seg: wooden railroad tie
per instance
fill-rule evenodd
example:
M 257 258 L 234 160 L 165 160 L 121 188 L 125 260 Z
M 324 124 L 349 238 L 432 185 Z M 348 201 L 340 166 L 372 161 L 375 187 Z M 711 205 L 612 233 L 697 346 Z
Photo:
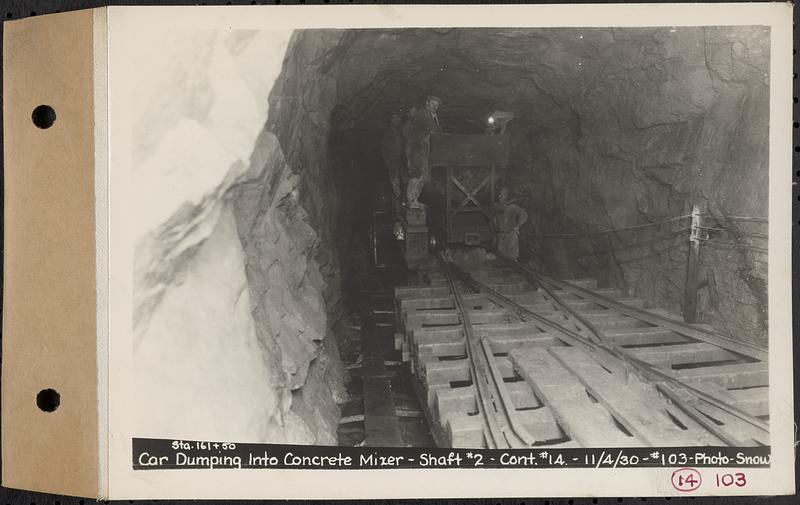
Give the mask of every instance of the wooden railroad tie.
M 764 355 L 714 336 L 704 339 L 704 328 L 696 325 L 688 329 L 675 322 L 676 315 L 657 309 L 644 309 L 644 302 L 609 288 L 599 288 L 594 279 L 578 279 L 555 285 L 552 292 L 564 303 L 561 307 L 514 270 L 491 261 L 470 270 L 470 276 L 528 310 L 575 331 L 583 331 L 574 319 L 574 312 L 602 333 L 604 338 L 624 354 L 722 402 L 717 406 L 701 399 L 689 389 L 674 390 L 675 402 L 667 398 L 654 384 L 631 375 L 630 365 L 617 358 L 601 360 L 585 349 L 572 345 L 560 332 L 534 320 L 523 321 L 513 312 L 495 303 L 484 293 L 463 292 L 460 298 L 475 338 L 486 341 L 490 361 L 500 374 L 516 417 L 540 447 L 595 447 L 722 445 L 725 434 L 745 445 L 769 444 L 769 435 L 735 412 L 721 407 L 727 404 L 752 417 L 766 418 L 768 411 L 768 370 Z M 455 447 L 487 447 L 486 423 L 479 414 L 479 402 L 469 362 L 464 329 L 445 275 L 437 269 L 422 272 L 430 286 L 395 288 L 395 311 L 399 327 L 394 341 L 412 367 L 438 442 Z M 721 435 L 706 428 L 709 423 L 720 426 Z

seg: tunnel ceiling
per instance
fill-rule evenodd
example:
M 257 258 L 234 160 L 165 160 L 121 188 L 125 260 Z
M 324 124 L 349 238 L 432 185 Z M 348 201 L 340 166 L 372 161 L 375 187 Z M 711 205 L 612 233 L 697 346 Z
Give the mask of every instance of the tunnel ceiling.
M 731 47 L 730 34 L 723 31 L 692 28 L 634 29 L 532 29 L 362 30 L 348 33 L 323 56 L 336 61 L 338 99 L 332 126 L 338 130 L 383 128 L 391 111 L 422 103 L 426 95 L 433 94 L 443 99 L 440 117 L 445 127 L 457 132 L 482 131 L 483 121 L 494 109 L 514 111 L 516 116 L 537 126 L 577 126 L 577 121 L 592 121 L 597 115 L 604 121 L 630 122 L 622 127 L 646 128 L 658 123 L 681 121 L 706 109 L 713 98 L 712 78 L 730 81 L 755 77 L 763 80 L 767 70 L 758 30 L 754 30 L 751 38 Z M 622 98 L 625 111 L 615 107 Z

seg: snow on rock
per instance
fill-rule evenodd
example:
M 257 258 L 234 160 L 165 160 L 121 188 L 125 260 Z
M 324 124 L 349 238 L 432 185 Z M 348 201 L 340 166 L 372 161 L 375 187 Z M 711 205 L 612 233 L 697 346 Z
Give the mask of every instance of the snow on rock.
M 291 32 L 245 31 L 176 31 L 153 35 L 137 64 L 143 79 L 136 83 L 134 130 L 135 247 L 134 270 L 134 370 L 137 387 L 137 433 L 143 436 L 227 440 L 245 442 L 334 443 L 339 413 L 334 397 L 341 397 L 342 374 L 335 343 L 331 341 L 324 293 L 327 287 L 316 261 L 318 237 L 298 199 L 298 178 L 284 160 L 280 144 L 265 127 L 269 108 L 268 96 L 281 70 Z

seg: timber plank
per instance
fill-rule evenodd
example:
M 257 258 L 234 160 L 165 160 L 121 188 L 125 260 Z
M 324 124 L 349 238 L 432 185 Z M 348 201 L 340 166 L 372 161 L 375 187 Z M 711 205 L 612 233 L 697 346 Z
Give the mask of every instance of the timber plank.
M 452 415 L 447 418 L 445 426 L 445 431 L 448 435 L 454 447 L 465 448 L 476 448 L 485 447 L 485 441 L 483 432 L 482 419 L 480 415 L 471 415 L 462 413 Z M 562 439 L 566 435 L 557 423 L 551 411 L 545 407 L 540 409 L 518 412 L 519 418 L 522 424 L 537 441 L 546 441 Z
M 665 410 L 687 428 L 687 434 L 694 442 L 690 445 L 701 446 L 718 446 L 725 445 L 724 441 L 720 439 L 699 423 L 693 419 L 679 407 L 671 403 L 668 403 Z M 657 402 L 664 401 L 663 397 L 654 396 L 652 401 Z
M 424 378 L 429 385 L 438 384 L 448 384 L 451 382 L 463 382 L 471 380 L 470 368 L 468 358 L 458 359 L 434 361 L 434 360 L 423 362 Z M 507 357 L 499 356 L 493 357 L 495 365 L 503 378 L 511 378 L 515 376 L 514 368 Z
M 597 280 L 593 278 L 579 278 L 577 279 L 563 279 L 563 282 L 567 282 L 574 285 L 581 287 L 585 289 L 597 289 L 598 285 Z
M 738 438 L 746 446 L 769 445 L 769 434 L 752 426 L 748 423 L 710 404 L 701 401 L 696 407 L 699 411 L 716 420 L 723 423 L 723 428 L 730 433 Z
M 678 370 L 670 370 L 666 372 L 679 380 L 690 382 L 699 382 L 712 381 L 727 388 L 734 387 L 748 387 L 768 385 L 768 364 L 764 362 L 751 363 L 730 365 L 713 366 Z
M 585 319 L 601 330 L 627 328 L 636 328 L 647 327 L 648 325 L 641 321 L 612 310 L 600 310 L 602 311 L 582 312 L 581 314 Z
M 555 333 L 546 333 L 533 324 L 515 321 L 508 323 L 491 323 L 473 326 L 473 333 L 479 338 L 495 339 L 523 337 L 544 338 L 549 335 L 554 337 Z M 430 343 L 456 340 L 464 336 L 463 325 L 455 324 L 450 326 L 430 327 L 420 327 L 410 330 L 413 341 L 420 343 Z
M 769 415 L 769 386 L 744 389 L 727 390 L 727 394 L 732 400 L 733 405 L 753 416 L 762 416 Z
M 426 328 L 419 328 L 411 331 L 412 341 L 418 344 L 424 344 L 431 343 L 456 341 L 464 338 L 463 325 L 454 325 L 450 327 Z
M 441 384 L 448 385 L 452 382 L 465 382 L 471 380 L 469 363 L 467 359 L 458 359 L 460 360 L 436 361 L 430 361 L 423 364 L 423 377 L 428 387 Z
M 436 403 L 437 413 L 443 425 L 447 420 L 451 415 L 462 414 L 473 414 L 478 412 L 476 393 L 474 386 L 469 386 L 457 388 L 441 389 L 436 391 Z
M 616 301 L 613 296 L 605 296 L 599 290 L 589 291 L 573 285 L 544 276 L 542 276 L 548 283 L 580 293 L 583 298 L 595 300 L 599 304 L 616 310 L 651 324 L 661 326 L 695 339 L 724 347 L 734 352 L 740 353 L 752 358 L 767 361 L 769 352 L 764 348 L 738 341 L 702 326 L 688 325 L 676 319 L 666 318 L 638 308 L 625 305 Z
M 476 326 L 473 329 L 474 334 L 479 338 L 512 337 L 534 335 L 540 335 L 544 333 L 535 323 L 527 322 L 513 321 L 509 323 L 493 324 L 488 324 Z
M 446 357 L 453 356 L 461 356 L 466 355 L 466 348 L 465 339 L 461 338 L 460 340 L 440 342 L 433 342 L 421 344 L 417 344 L 417 354 L 421 356 L 423 355 L 442 356 Z
M 533 436 L 536 441 L 544 441 L 560 439 L 565 437 L 565 434 L 558 424 L 550 409 L 546 407 L 543 407 L 538 409 L 521 411 L 517 412 L 518 418 L 527 431 Z
M 671 330 L 658 327 L 644 327 L 642 328 L 636 328 L 618 329 L 604 332 L 605 337 L 611 342 L 617 345 L 623 346 L 667 344 L 692 342 L 689 339 Z
M 571 440 L 565 442 L 555 441 L 554 442 L 536 446 L 537 449 L 546 449 L 550 448 L 555 449 L 565 449 L 582 448 L 579 444 Z
M 540 334 L 533 334 L 522 336 L 500 336 L 487 338 L 490 344 L 493 353 L 507 353 L 516 348 L 528 346 L 543 347 L 551 347 L 564 345 L 562 341 L 558 339 L 555 335 L 548 333 L 542 333 Z
M 455 306 L 452 296 L 448 295 L 443 297 L 433 297 L 411 298 L 400 299 L 399 303 L 401 311 L 406 311 L 430 309 L 443 308 L 454 308 Z M 478 294 L 466 294 L 462 296 L 462 300 L 466 308 L 473 308 L 481 306 L 487 306 L 489 302 L 486 296 Z
M 524 277 L 517 273 L 506 273 L 494 271 L 476 271 L 472 269 L 467 269 L 468 273 L 475 279 L 481 282 L 486 283 L 492 282 L 493 283 L 502 285 L 521 284 L 529 285 Z
M 552 348 L 551 353 L 569 370 L 574 373 L 595 398 L 631 433 L 646 444 L 654 446 L 675 446 L 694 445 L 696 441 L 667 417 L 646 395 L 644 390 L 636 383 L 626 384 L 603 368 L 584 350 L 573 347 Z
M 631 307 L 642 309 L 644 308 L 644 300 L 638 298 L 632 297 L 622 297 L 618 298 L 614 298 L 616 302 L 624 304 Z
M 473 413 L 478 412 L 476 393 L 474 386 L 468 386 L 455 388 L 437 390 L 436 404 L 440 416 L 445 417 L 446 413 L 460 412 L 461 413 Z M 512 400 L 515 409 L 520 410 L 538 409 L 542 406 L 528 385 L 524 381 L 520 382 L 510 383 L 505 384 L 507 390 Z
M 504 295 L 515 294 L 522 294 L 532 290 L 532 286 L 526 281 L 519 281 L 521 282 L 495 283 L 496 282 L 488 283 L 490 282 L 483 283 L 488 287 Z
M 550 300 L 525 300 L 518 303 L 529 310 L 536 312 L 551 312 L 555 310 L 554 301 Z M 589 300 L 576 299 L 578 300 L 568 300 L 564 301 L 564 305 L 571 309 L 578 311 L 586 311 L 588 312 L 600 310 L 600 306 Z
M 443 297 L 451 295 L 448 287 L 430 287 L 409 286 L 405 287 L 395 287 L 395 298 L 398 299 L 414 298 L 433 297 Z
M 544 348 L 521 348 L 512 350 L 509 354 L 514 366 L 532 389 L 537 397 L 551 410 L 556 420 L 567 435 L 584 447 L 617 447 L 634 446 L 638 444 L 636 439 L 625 434 L 615 425 L 613 420 L 606 411 L 590 400 L 583 385 Z
M 443 309 L 445 310 L 420 310 L 406 313 L 406 326 L 413 329 L 419 326 L 428 325 L 455 325 L 460 323 L 459 317 L 456 310 Z M 482 324 L 492 324 L 509 322 L 513 319 L 511 315 L 506 309 L 487 309 L 471 310 L 467 309 L 471 323 L 475 325 Z
M 692 343 L 633 349 L 626 349 L 625 353 L 649 363 L 657 367 L 668 368 L 680 364 L 711 362 L 734 360 L 740 357 L 723 348 L 703 342 Z
M 521 380 L 520 382 L 506 383 L 505 386 L 513 400 L 514 406 L 517 410 L 524 409 L 532 409 L 542 407 L 542 403 L 536 397 L 528 384 Z
M 480 415 L 466 415 L 462 414 L 449 417 L 444 425 L 444 429 L 447 438 L 451 446 L 455 448 L 486 448 L 487 446 L 484 433 L 483 422 Z
M 600 295 L 620 298 L 621 294 L 619 290 L 615 288 L 596 288 L 591 290 L 591 292 Z M 570 290 L 567 290 L 558 288 L 553 290 L 555 295 L 562 299 L 578 298 L 582 298 L 577 295 Z

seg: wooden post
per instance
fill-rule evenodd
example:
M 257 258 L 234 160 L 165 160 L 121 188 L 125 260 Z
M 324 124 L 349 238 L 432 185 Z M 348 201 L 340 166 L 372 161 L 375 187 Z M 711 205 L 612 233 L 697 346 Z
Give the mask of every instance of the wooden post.
M 690 243 L 688 258 L 684 299 L 683 318 L 688 323 L 695 323 L 697 318 L 697 299 L 699 284 L 699 275 L 700 265 L 699 261 L 700 251 L 700 235 L 701 217 L 699 205 L 695 204 L 691 213 L 692 220 L 689 239 Z

